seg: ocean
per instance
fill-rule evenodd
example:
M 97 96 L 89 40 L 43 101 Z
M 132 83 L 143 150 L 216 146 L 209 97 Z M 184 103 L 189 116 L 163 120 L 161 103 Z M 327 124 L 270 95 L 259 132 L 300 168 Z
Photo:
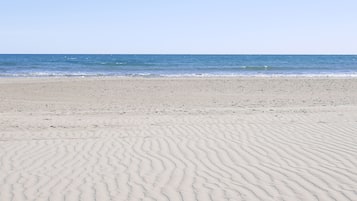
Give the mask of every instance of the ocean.
M 201 76 L 357 76 L 357 55 L 129 55 L 117 54 L 113 55 L 47 54 L 0 54 L 0 77 L 19 77 L 86 76 L 129 76 L 160 77 Z

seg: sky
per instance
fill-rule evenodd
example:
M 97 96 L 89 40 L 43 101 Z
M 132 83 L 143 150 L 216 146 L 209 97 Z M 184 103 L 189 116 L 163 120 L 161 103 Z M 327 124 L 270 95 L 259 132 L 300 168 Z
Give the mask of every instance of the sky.
M 0 53 L 44 53 L 49 54 L 54 53 L 123 54 L 357 54 L 357 0 L 224 0 L 100 0 L 0 0 Z

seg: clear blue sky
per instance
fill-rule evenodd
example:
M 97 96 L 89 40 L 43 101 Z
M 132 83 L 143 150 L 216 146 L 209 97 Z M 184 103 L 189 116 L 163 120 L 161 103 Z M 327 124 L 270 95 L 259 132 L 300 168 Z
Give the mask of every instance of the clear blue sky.
M 218 0 L 100 0 L 0 0 L 0 53 L 168 53 L 257 54 L 357 54 L 357 0 Z

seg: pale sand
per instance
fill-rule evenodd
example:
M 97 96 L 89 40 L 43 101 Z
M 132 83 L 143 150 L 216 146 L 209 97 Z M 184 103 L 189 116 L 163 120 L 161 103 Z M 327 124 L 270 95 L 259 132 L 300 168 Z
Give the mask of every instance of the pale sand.
M 6 79 L 2 78 L 0 84 L 0 201 L 17 200 L 80 200 L 84 201 L 99 200 L 203 200 L 322 200 L 357 200 L 357 79 L 349 78 L 141 78 L 27 78 Z

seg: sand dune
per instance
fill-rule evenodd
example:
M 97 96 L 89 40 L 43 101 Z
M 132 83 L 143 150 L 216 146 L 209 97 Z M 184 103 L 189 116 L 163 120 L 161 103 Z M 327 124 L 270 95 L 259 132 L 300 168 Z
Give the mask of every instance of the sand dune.
M 357 79 L 293 78 L 278 78 L 182 79 L 72 78 L 62 79 L 4 79 L 0 81 L 0 200 L 186 200 L 357 200 Z

